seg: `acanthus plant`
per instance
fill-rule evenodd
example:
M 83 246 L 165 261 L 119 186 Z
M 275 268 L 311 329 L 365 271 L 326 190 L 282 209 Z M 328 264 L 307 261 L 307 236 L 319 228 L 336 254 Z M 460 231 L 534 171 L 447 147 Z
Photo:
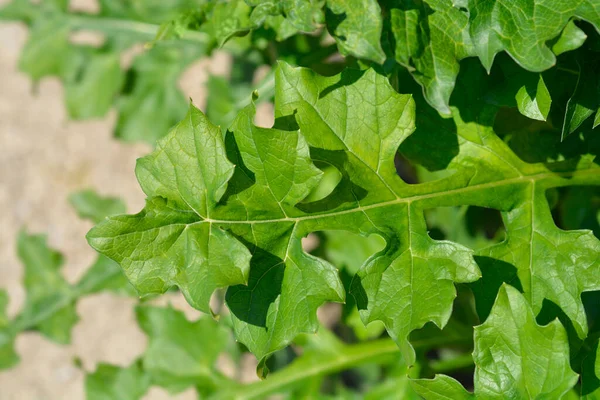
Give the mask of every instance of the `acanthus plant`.
M 376 398 L 595 398 L 600 392 L 600 362 L 597 354 L 600 277 L 598 132 L 600 99 L 599 52 L 600 3 L 596 1 L 373 1 L 247 1 L 182 3 L 177 17 L 151 29 L 152 19 L 142 25 L 157 36 L 150 50 L 138 57 L 190 47 L 195 59 L 218 45 L 236 52 L 232 81 L 212 80 L 207 115 L 193 105 L 149 155 L 139 160 L 135 171 L 148 202 L 139 214 L 109 216 L 88 233 L 88 243 L 103 255 L 117 262 L 140 296 L 157 295 L 177 287 L 193 307 L 211 315 L 210 299 L 216 294 L 228 308 L 218 324 L 207 317 L 191 324 L 169 311 L 138 311 L 141 326 L 149 335 L 166 336 L 161 343 L 181 341 L 162 350 L 152 346 L 139 362 L 128 369 L 104 366 L 88 380 L 88 396 L 102 394 L 101 380 L 128 381 L 128 395 L 112 392 L 115 397 L 138 399 L 152 383 L 176 392 L 190 386 L 212 398 L 260 398 L 275 392 L 291 397 L 350 396 L 350 389 L 334 379 L 323 384 L 326 375 L 366 363 L 379 363 L 378 377 L 363 378 L 362 394 Z M 101 51 L 113 54 L 112 43 L 134 30 L 125 18 L 146 19 L 140 9 L 103 0 L 98 15 L 71 14 L 64 3 L 48 1 L 38 5 L 16 0 L 3 13 L 43 26 L 51 15 L 64 21 L 93 21 L 88 28 L 107 34 Z M 258 373 L 266 380 L 244 387 L 214 370 L 217 353 L 230 349 L 228 331 L 259 359 Z M 162 120 L 168 111 L 151 102 L 128 107 L 131 116 L 144 112 L 132 135 L 160 137 L 149 109 Z M 163 64 L 157 63 L 130 82 L 128 95 L 146 101 Z M 335 335 L 318 324 L 316 309 L 328 302 L 344 303 Z M 256 101 L 269 101 L 274 92 L 274 127 L 255 127 Z M 262 88 L 250 96 L 252 72 L 265 62 L 273 67 Z M 53 74 L 68 78 L 70 65 L 54 66 L 33 76 Z M 320 245 L 309 253 L 303 248 L 302 239 L 311 234 L 320 237 Z M 291 344 L 305 348 L 291 363 L 284 349 Z M 170 337 L 171 319 L 184 333 Z M 84 66 L 81 76 L 103 83 Z M 68 23 L 63 50 L 77 53 L 68 42 Z M 205 342 L 208 332 L 223 343 Z M 494 221 L 492 209 L 501 212 L 502 222 Z M 6 322 L 7 339 L 16 334 Z M 457 372 L 474 372 L 472 381 Z M 174 90 L 174 81 L 160 89 Z

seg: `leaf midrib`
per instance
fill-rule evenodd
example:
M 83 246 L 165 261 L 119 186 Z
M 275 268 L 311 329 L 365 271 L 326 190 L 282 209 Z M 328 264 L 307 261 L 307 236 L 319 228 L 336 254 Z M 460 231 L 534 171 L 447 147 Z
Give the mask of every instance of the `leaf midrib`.
M 325 212 L 317 214 L 295 217 L 268 219 L 245 220 L 207 219 L 189 224 L 192 225 L 203 223 L 234 224 L 275 223 L 280 222 L 300 222 L 306 220 L 325 218 L 358 212 L 398 204 L 417 202 L 422 200 L 435 198 L 464 193 L 473 192 L 486 189 L 502 187 L 526 182 L 537 183 L 541 181 L 550 181 L 547 186 L 552 187 L 559 187 L 577 185 L 582 183 L 578 181 L 574 181 L 574 178 L 580 178 L 588 175 L 597 178 L 598 182 L 586 182 L 589 184 L 595 184 L 600 185 L 600 168 L 592 168 L 584 170 L 560 173 L 548 172 L 511 178 L 493 182 L 479 184 L 425 194 L 415 195 L 353 208 L 345 210 L 332 212 Z M 570 178 L 570 181 L 564 181 L 563 178 Z

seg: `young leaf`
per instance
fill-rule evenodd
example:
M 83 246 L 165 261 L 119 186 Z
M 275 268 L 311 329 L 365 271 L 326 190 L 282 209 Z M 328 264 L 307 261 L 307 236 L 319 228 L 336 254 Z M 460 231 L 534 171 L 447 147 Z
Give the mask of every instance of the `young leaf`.
M 539 326 L 536 322 L 534 313 L 523 296 L 514 288 L 505 284 L 501 288 L 491 313 L 487 320 L 482 325 L 475 327 L 475 348 L 473 354 L 476 366 L 474 395 L 470 394 L 455 380 L 447 376 L 439 375 L 432 380 L 423 379 L 413 380 L 413 388 L 426 399 L 440 399 L 449 397 L 455 399 L 484 398 L 488 399 L 523 398 L 560 398 L 575 385 L 579 376 L 573 372 L 569 364 L 569 349 L 566 331 L 557 319 L 546 326 Z
M 551 100 L 548 90 L 541 75 L 539 75 L 537 82 L 528 82 L 520 88 L 516 95 L 517 107 L 520 113 L 528 117 L 533 119 L 545 121 L 550 110 Z

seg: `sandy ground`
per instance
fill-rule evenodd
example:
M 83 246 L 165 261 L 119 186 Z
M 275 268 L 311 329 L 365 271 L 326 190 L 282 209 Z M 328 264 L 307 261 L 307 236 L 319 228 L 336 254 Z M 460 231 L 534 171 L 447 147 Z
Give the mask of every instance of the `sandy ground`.
M 135 159 L 148 152 L 149 146 L 124 144 L 113 139 L 111 133 L 115 118 L 114 113 L 104 120 L 80 123 L 67 120 L 63 104 L 63 91 L 59 81 L 52 79 L 44 80 L 34 89 L 31 81 L 16 69 L 18 56 L 27 36 L 26 28 L 18 24 L 0 24 L 0 207 L 2 214 L 0 225 L 0 287 L 7 289 L 10 297 L 9 314 L 15 315 L 23 304 L 25 294 L 21 284 L 22 267 L 16 256 L 16 235 L 24 227 L 28 232 L 47 233 L 50 245 L 63 253 L 67 259 L 62 271 L 69 281 L 76 282 L 96 256 L 83 237 L 92 224 L 78 218 L 67 202 L 69 193 L 85 188 L 93 188 L 103 194 L 119 196 L 125 199 L 129 212 L 137 212 L 143 205 L 143 195 L 134 177 Z M 73 359 L 79 356 L 85 370 L 92 371 L 98 361 L 126 366 L 144 351 L 146 339 L 135 323 L 132 307 L 136 300 L 103 294 L 79 300 L 77 310 L 81 320 L 74 328 L 72 345 L 60 346 L 34 333 L 20 334 L 15 345 L 22 361 L 16 368 L 0 373 L 0 400 L 84 399 L 83 371 L 74 366 Z M 181 86 L 199 107 L 203 106 L 203 84 L 210 71 L 222 72 L 227 69 L 227 59 L 218 55 L 214 59 L 194 66 L 182 78 Z M 192 390 L 173 397 L 162 390 L 153 388 L 144 399 L 196 399 Z M 180 298 L 173 301 L 181 308 L 190 308 Z

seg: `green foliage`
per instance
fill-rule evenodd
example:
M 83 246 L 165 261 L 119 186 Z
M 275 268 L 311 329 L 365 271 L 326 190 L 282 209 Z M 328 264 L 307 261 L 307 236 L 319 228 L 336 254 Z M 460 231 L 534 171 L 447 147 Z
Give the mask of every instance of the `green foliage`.
M 218 355 L 230 344 L 231 336 L 226 328 L 206 315 L 194 322 L 187 320 L 183 313 L 170 307 L 163 308 L 148 306 L 138 306 L 135 311 L 138 324 L 148 337 L 149 342 L 145 351 L 138 360 L 126 368 L 103 364 L 99 365 L 96 371 L 86 376 L 86 395 L 88 400 L 121 398 L 125 399 L 138 400 L 143 397 L 150 386 L 159 386 L 174 394 L 193 386 L 201 393 L 207 395 L 219 390 L 224 384 L 228 384 L 227 379 L 215 368 Z
M 365 65 L 382 65 L 388 71 L 395 62 L 407 69 L 422 88 L 428 103 L 443 114 L 450 115 L 450 100 L 463 58 L 478 57 L 489 73 L 498 54 L 506 51 L 525 71 L 540 72 L 556 68 L 557 56 L 586 46 L 588 27 L 581 28 L 573 21 L 584 20 L 600 30 L 599 6 L 592 0 L 580 0 L 569 2 L 520 1 L 509 7 L 502 2 L 433 0 L 330 1 L 302 0 L 293 1 L 233 0 L 218 2 L 145 2 L 141 5 L 102 0 L 98 14 L 72 13 L 60 2 L 45 0 L 37 5 L 25 0 L 13 0 L 0 13 L 0 18 L 22 20 L 31 26 L 31 35 L 22 55 L 20 67 L 36 81 L 46 76 L 59 76 L 65 84 L 67 109 L 71 117 L 78 119 L 102 117 L 114 104 L 120 113 L 115 135 L 125 140 L 144 140 L 153 143 L 181 118 L 184 99 L 177 88 L 177 79 L 191 62 L 210 53 L 213 48 L 223 46 L 238 55 L 256 60 L 258 64 L 273 64 L 278 55 L 283 56 L 290 45 L 284 42 L 303 33 L 317 34 L 323 26 L 335 41 L 341 54 Z M 568 135 L 593 114 L 598 115 L 599 95 L 594 60 L 582 60 L 574 69 L 578 82 L 568 104 L 561 104 L 564 115 L 563 137 Z M 525 75 L 520 67 L 516 76 L 508 78 L 513 86 L 521 79 L 521 90 L 515 93 L 519 111 L 530 118 L 546 120 L 552 97 L 539 75 Z M 137 42 L 150 42 L 148 55 L 142 55 L 127 71 L 121 68 L 118 55 Z M 72 32 L 91 29 L 105 35 L 101 46 L 75 45 L 70 40 Z M 322 39 L 309 44 L 314 55 L 328 48 Z M 161 114 L 151 114 L 151 109 L 164 109 Z M 281 46 L 267 41 L 283 42 Z M 251 78 L 242 83 L 249 85 Z
M 597 260 L 600 244 L 589 231 L 564 232 L 554 226 L 544 192 L 553 187 L 599 183 L 599 168 L 588 158 L 577 165 L 524 163 L 494 133 L 491 127 L 496 106 L 481 105 L 476 122 L 465 122 L 470 114 L 453 109 L 460 150 L 447 167 L 457 172 L 430 184 L 408 185 L 397 177 L 393 162 L 395 151 L 414 129 L 414 103 L 408 96 L 396 94 L 386 81 L 372 71 L 348 71 L 326 79 L 308 70 L 280 64 L 276 74 L 276 129 L 258 128 L 252 125 L 253 105 L 239 113 L 224 139 L 199 110 L 191 107 L 188 117 L 159 142 L 156 152 L 138 162 L 137 175 L 149 199 L 146 208 L 137 215 L 108 218 L 87 235 L 92 246 L 120 263 L 139 293 L 160 293 L 177 284 L 194 307 L 207 311 L 208 298 L 216 288 L 229 286 L 226 298 L 237 338 L 261 359 L 288 344 L 300 333 L 316 330 L 315 309 L 325 301 L 344 301 L 344 285 L 333 265 L 302 252 L 300 238 L 313 231 L 344 229 L 365 235 L 376 234 L 384 238 L 388 246 L 367 260 L 357 272 L 349 288 L 364 322 L 383 321 L 390 336 L 396 340 L 408 365 L 415 363 L 415 353 L 408 340 L 409 334 L 430 321 L 443 328 L 448 322 L 456 292 L 451 282 L 473 282 L 479 315 L 484 320 L 503 281 L 518 283 L 533 310 L 538 313 L 545 298 L 562 308 L 581 338 L 587 336 L 587 324 L 580 293 L 600 288 L 600 266 Z M 502 209 L 508 239 L 476 253 L 459 244 L 429 238 L 423 210 L 464 204 Z M 343 178 L 329 196 L 310 203 L 301 202 L 316 186 L 321 173 L 312 161 L 329 162 L 341 172 Z M 478 98 L 480 86 L 463 92 L 465 102 Z M 209 270 L 224 277 L 196 279 L 192 277 L 207 276 Z M 410 159 L 418 147 L 405 151 Z
M 475 328 L 475 348 L 473 355 L 476 366 L 474 396 L 469 393 L 456 381 L 446 376 L 441 375 L 432 380 L 415 380 L 412 385 L 418 393 L 427 399 L 440 399 L 450 397 L 455 399 L 482 398 L 496 399 L 511 398 L 561 398 L 576 382 L 578 377 L 569 366 L 567 334 L 563 326 L 556 320 L 545 326 L 540 326 L 536 323 L 534 314 L 524 297 L 515 288 L 503 284 L 498 293 L 498 297 L 490 315 L 485 323 Z
M 108 291 L 131 295 L 134 291 L 117 264 L 101 254 L 79 281 L 72 286 L 65 279 L 60 270 L 64 261 L 60 253 L 48 247 L 46 235 L 30 235 L 22 230 L 17 241 L 17 253 L 24 266 L 24 286 L 26 293 L 25 303 L 16 317 L 10 319 L 4 312 L 9 299 L 5 291 L 0 291 L 0 369 L 8 368 L 16 364 L 19 359 L 14 350 L 14 341 L 17 335 L 25 331 L 36 330 L 49 339 L 62 344 L 70 343 L 71 331 L 78 319 L 75 309 L 76 303 L 79 298 L 102 291 Z M 121 200 L 113 198 L 104 198 L 89 190 L 73 195 L 71 199 L 78 212 L 95 221 L 101 220 L 114 212 L 124 212 L 124 206 Z
M 136 176 L 147 198 L 145 208 L 135 215 L 122 215 L 124 203 L 83 191 L 70 198 L 79 215 L 99 223 L 87 235 L 90 245 L 103 254 L 77 285 L 68 285 L 59 271 L 61 257 L 47 247 L 43 237 L 21 235 L 20 252 L 26 267 L 27 303 L 15 320 L 5 316 L 7 296 L 0 291 L 0 367 L 16 363 L 13 340 L 23 329 L 35 329 L 56 341 L 68 342 L 77 297 L 102 290 L 129 292 L 128 280 L 142 297 L 179 289 L 191 306 L 210 315 L 191 322 L 172 308 L 137 307 L 138 323 L 149 339 L 148 350 L 126 369 L 102 364 L 85 380 L 88 398 L 140 399 L 152 384 L 176 393 L 193 386 L 203 398 L 264 398 L 277 392 L 287 398 L 594 398 L 600 389 L 599 333 L 600 249 L 600 135 L 600 80 L 597 67 L 600 55 L 600 6 L 597 1 L 369 0 L 261 0 L 142 2 L 101 1 L 98 14 L 74 13 L 63 2 L 14 0 L 0 12 L 1 17 L 24 21 L 32 30 L 19 66 L 35 80 L 54 75 L 63 80 L 68 114 L 79 119 L 103 116 L 113 105 L 118 110 L 116 136 L 125 140 L 146 140 L 156 145 L 155 151 L 137 161 Z M 208 78 L 206 113 L 185 101 L 176 84 L 188 65 L 219 47 L 233 54 L 231 75 Z M 237 360 L 246 349 L 257 357 L 260 381 L 245 385 L 220 373 L 218 357 L 224 353 Z M 330 331 L 317 319 L 317 309 L 328 302 L 344 304 Z M 274 101 L 275 124 L 270 128 L 255 126 L 257 103 Z M 73 44 L 72 33 L 81 30 L 99 31 L 105 37 L 99 46 Z M 147 43 L 128 68 L 123 68 L 120 55 L 135 43 Z M 302 244 L 308 235 L 318 241 L 313 250 Z M 474 372 L 473 386 L 464 378 Z
M 90 189 L 86 189 L 72 194 L 69 197 L 69 201 L 81 219 L 88 219 L 95 223 L 102 221 L 107 216 L 125 213 L 126 209 L 125 203 L 121 199 L 113 197 L 103 197 L 99 195 L 94 191 Z

